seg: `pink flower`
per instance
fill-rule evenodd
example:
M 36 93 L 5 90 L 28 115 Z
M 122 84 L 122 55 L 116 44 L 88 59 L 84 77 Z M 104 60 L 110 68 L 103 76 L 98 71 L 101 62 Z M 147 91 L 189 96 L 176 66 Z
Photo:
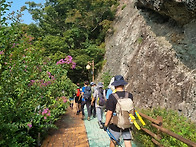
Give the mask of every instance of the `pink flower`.
M 75 69 L 76 65 L 76 63 L 74 62 L 72 62 L 72 69 Z
M 27 125 L 30 129 L 32 126 L 32 124 L 27 124 Z
M 44 118 L 45 119 L 47 119 L 46 115 Z
M 0 54 L 4 54 L 4 52 L 2 51 L 0 51 Z

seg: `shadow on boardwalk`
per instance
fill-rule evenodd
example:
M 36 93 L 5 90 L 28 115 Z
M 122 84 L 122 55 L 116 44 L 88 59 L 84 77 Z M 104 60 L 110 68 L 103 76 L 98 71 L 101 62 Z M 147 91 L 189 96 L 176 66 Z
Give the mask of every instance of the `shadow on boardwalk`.
M 81 114 L 79 115 L 75 115 L 75 111 L 69 108 L 66 113 L 66 114 L 62 116 L 60 120 L 58 120 L 55 124 L 57 125 L 58 129 L 52 130 L 49 131 L 48 135 L 42 144 L 42 147 L 89 147 L 87 136 L 85 128 L 84 122 L 85 121 L 81 120 Z

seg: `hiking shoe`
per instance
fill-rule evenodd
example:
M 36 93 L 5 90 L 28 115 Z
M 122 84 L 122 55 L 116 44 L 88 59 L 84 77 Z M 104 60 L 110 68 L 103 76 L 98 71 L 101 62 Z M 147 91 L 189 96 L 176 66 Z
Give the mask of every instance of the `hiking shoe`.
M 103 130 L 103 126 L 101 121 L 99 121 L 98 124 L 101 130 L 102 128 Z
M 79 111 L 77 111 L 76 115 L 79 115 Z
M 88 117 L 87 120 L 90 121 L 90 117 Z
M 86 119 L 85 118 L 84 114 L 83 116 L 82 114 L 82 120 Z

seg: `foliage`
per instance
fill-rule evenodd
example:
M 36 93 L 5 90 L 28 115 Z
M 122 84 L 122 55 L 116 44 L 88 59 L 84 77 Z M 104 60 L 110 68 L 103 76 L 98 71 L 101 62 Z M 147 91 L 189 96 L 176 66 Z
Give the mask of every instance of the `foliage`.
M 104 87 L 107 88 L 109 84 L 111 79 L 113 76 L 112 77 L 109 71 L 106 72 L 104 72 L 101 77 L 101 79 L 104 83 Z
M 58 119 L 59 115 L 64 114 L 68 104 L 67 101 L 67 97 L 69 97 L 75 92 L 76 86 L 67 76 L 68 70 L 72 70 L 76 65 L 71 56 L 63 56 L 63 59 L 58 59 L 54 60 L 48 57 L 44 57 L 45 49 L 33 44 L 34 37 L 31 36 L 26 33 L 25 25 L 21 26 L 16 20 L 8 27 L 6 21 L 2 21 L 0 29 L 0 101 L 0 123 L 1 121 L 0 130 L 1 133 L 0 138 L 0 146 L 35 146 L 38 132 L 43 134 L 50 128 L 55 128 L 54 122 Z M 6 2 L 2 3 L 6 5 Z
M 25 2 L 29 6 L 25 8 L 32 14 L 32 18 L 36 21 L 38 25 L 29 24 L 29 29 L 27 29 L 27 33 L 32 35 L 35 37 L 35 41 L 37 45 L 46 48 L 44 56 L 56 56 L 57 51 L 59 55 L 59 53 L 70 55 L 75 59 L 77 66 L 75 70 L 68 70 L 68 77 L 75 83 L 87 80 L 88 78 L 88 72 L 85 68 L 88 62 L 94 60 L 95 62 L 95 74 L 101 68 L 105 51 L 105 46 L 102 45 L 104 41 L 106 32 L 110 27 L 115 15 L 116 10 L 117 0 L 79 0 L 47 0 L 43 5 L 32 2 Z
M 163 127 L 181 136 L 194 142 L 196 142 L 196 127 L 195 123 L 192 122 L 183 116 L 178 114 L 178 113 L 173 110 L 167 110 L 159 108 L 155 108 L 151 110 L 141 110 L 141 112 L 151 117 L 156 119 L 157 116 L 162 116 L 163 118 Z M 165 133 L 161 133 L 162 140 L 161 138 L 160 143 L 164 146 L 183 147 L 187 147 L 188 145 L 170 136 Z M 155 146 L 151 140 L 151 137 L 142 131 L 136 131 L 134 136 L 137 141 L 148 146 Z M 148 124 L 144 127 L 157 134 L 158 130 L 151 126 L 151 122 L 143 118 L 145 122 Z

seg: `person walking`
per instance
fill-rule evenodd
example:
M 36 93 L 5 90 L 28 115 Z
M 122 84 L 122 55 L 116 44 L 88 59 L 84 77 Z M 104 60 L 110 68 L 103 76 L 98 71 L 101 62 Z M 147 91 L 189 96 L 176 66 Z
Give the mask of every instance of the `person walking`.
M 89 82 L 87 81 L 84 82 L 84 87 L 82 87 L 82 93 L 81 91 L 82 101 L 82 107 L 81 105 L 82 111 L 82 119 L 84 119 L 85 118 L 84 107 L 86 104 L 88 115 L 88 116 L 87 120 L 90 121 L 91 111 L 90 113 L 91 98 L 91 87 L 87 85 L 89 85 Z
M 96 111 L 96 115 L 98 120 L 98 124 L 101 129 L 103 128 L 103 121 L 102 123 L 103 114 L 106 102 L 105 93 L 104 89 L 103 88 L 103 83 L 99 82 L 97 85 L 97 87 L 93 95 L 93 99 L 92 100 L 91 105 L 94 105 L 94 101 L 95 103 Z
M 79 83 L 75 84 L 77 85 L 76 94 L 75 100 L 76 110 L 76 115 L 80 115 L 79 114 L 81 110 L 81 97 L 80 84 Z
M 92 102 L 91 103 L 91 108 L 90 106 L 91 110 L 90 108 L 91 116 L 92 114 L 95 119 L 96 115 L 96 110 L 95 105 L 95 101 L 94 101 Z M 96 83 L 92 82 L 90 84 L 91 88 L 92 98 L 93 100 L 93 95 L 96 90 L 96 87 L 97 89 Z
M 131 124 L 129 119 L 129 115 L 130 113 L 134 115 L 133 99 L 133 95 L 130 93 L 124 90 L 124 86 L 127 84 L 128 84 L 121 75 L 117 75 L 114 77 L 114 81 L 111 85 L 115 86 L 115 88 L 116 92 L 111 94 L 110 95 L 108 100 L 107 101 L 106 107 L 107 111 L 106 116 L 106 120 L 104 126 L 104 130 L 106 131 L 110 130 L 108 131 L 112 134 L 113 138 L 110 139 L 110 147 L 115 147 L 115 146 L 121 135 L 124 141 L 125 147 L 132 147 L 131 142 L 132 138 L 131 131 Z M 130 107 L 130 111 L 126 113 L 125 113 L 124 109 L 127 109 L 127 107 Z M 122 100 L 123 98 L 125 101 L 124 105 L 118 100 Z M 122 121 L 121 121 L 121 125 L 119 121 L 121 120 L 124 119 L 122 123 Z M 118 118 L 121 117 L 121 119 L 119 120 Z M 120 109 L 121 110 L 121 111 L 119 114 Z M 121 109 L 123 109 L 123 111 L 122 111 Z M 124 121 L 125 120 L 126 118 L 126 121 Z

